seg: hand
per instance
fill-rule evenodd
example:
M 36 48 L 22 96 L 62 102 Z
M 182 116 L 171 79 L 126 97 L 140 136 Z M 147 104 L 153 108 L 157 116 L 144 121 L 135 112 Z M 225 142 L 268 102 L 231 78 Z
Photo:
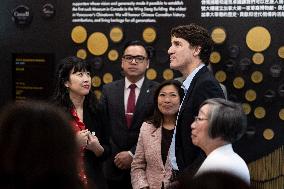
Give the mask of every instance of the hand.
M 97 137 L 93 135 L 90 132 L 88 136 L 88 140 L 87 144 L 86 149 L 93 151 L 97 157 L 101 156 L 103 154 L 104 150 L 104 149 L 101 145 Z
M 123 151 L 119 153 L 115 156 L 114 162 L 117 167 L 121 169 L 130 169 L 133 158 L 132 157 L 129 153 L 128 151 Z
M 76 134 L 77 141 L 79 145 L 79 146 L 83 148 L 84 147 L 87 145 L 88 136 L 89 134 L 89 132 L 86 128 L 86 130 L 82 130 L 76 133 L 78 134 Z

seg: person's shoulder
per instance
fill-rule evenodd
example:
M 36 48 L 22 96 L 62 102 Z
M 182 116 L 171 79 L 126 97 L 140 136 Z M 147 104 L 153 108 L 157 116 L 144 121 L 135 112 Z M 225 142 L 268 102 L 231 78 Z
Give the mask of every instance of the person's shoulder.
M 150 132 L 153 132 L 155 129 L 156 131 L 156 129 L 153 124 L 148 121 L 147 121 L 143 122 L 143 123 L 140 130 L 143 132 L 148 132 L 146 133 Z
M 113 87 L 121 85 L 119 84 L 124 84 L 124 79 L 119 79 L 121 80 L 117 80 L 110 83 L 105 84 L 103 87 L 105 90 L 112 89 L 113 89 Z
M 205 71 L 201 73 L 200 74 L 197 80 L 199 83 L 209 83 L 207 82 L 211 83 L 220 85 L 219 84 L 219 83 L 215 77 L 214 76 L 212 72 L 209 71 Z
M 159 83 L 155 81 L 151 80 L 145 78 L 144 82 L 148 84 L 148 85 L 155 86 L 159 85 Z

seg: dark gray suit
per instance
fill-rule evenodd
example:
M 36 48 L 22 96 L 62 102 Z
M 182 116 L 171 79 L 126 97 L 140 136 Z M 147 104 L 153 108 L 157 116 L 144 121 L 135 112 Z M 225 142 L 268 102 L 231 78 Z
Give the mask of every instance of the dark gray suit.
M 140 93 L 137 100 L 134 114 L 131 127 L 129 129 L 127 126 L 125 114 L 124 99 L 124 92 L 125 80 L 123 79 L 108 84 L 103 87 L 102 96 L 100 100 L 100 104 L 103 108 L 105 112 L 106 117 L 104 118 L 106 127 L 109 127 L 110 135 L 110 139 L 112 154 L 105 163 L 104 168 L 105 174 L 107 179 L 119 181 L 124 177 L 130 175 L 130 170 L 122 170 L 117 168 L 113 162 L 116 154 L 122 151 L 131 151 L 134 155 L 136 148 L 136 146 L 141 126 L 145 118 L 147 118 L 152 115 L 153 111 L 153 94 L 154 90 L 158 83 L 153 81 L 148 80 L 145 78 L 141 88 Z
M 202 102 L 206 100 L 206 99 L 219 97 L 220 98 L 224 98 L 224 95 L 220 86 L 218 82 L 211 73 L 205 65 L 204 67 L 197 72 L 192 81 L 185 97 L 182 105 L 180 109 L 176 129 L 176 138 L 175 153 L 179 170 L 183 172 L 186 167 L 193 175 L 197 169 L 198 169 L 202 162 L 205 157 L 200 148 L 193 145 L 191 138 L 191 124 L 194 120 L 194 117 L 198 115 L 199 108 Z

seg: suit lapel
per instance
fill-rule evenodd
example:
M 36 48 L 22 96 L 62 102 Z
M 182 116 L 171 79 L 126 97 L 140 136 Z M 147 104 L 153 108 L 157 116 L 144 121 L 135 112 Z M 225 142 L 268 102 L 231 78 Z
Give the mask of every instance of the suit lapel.
M 137 113 L 135 112 L 140 112 L 142 110 L 145 103 L 145 101 L 143 100 L 147 99 L 148 94 L 149 96 L 150 91 L 149 86 L 150 88 L 148 80 L 146 80 L 146 77 L 141 88 L 140 93 L 137 100 L 136 104 L 135 111 L 133 119 L 133 123 L 134 122 L 137 116 L 136 115 Z
M 152 148 L 153 148 L 152 151 L 154 152 L 153 156 L 157 161 L 158 165 L 163 166 L 161 152 L 161 144 L 162 132 L 162 128 L 160 127 L 158 128 L 151 133 L 150 141 L 149 143 Z
M 116 84 L 116 89 L 114 90 L 118 92 L 117 93 L 113 95 L 117 95 L 117 99 L 122 99 L 117 102 L 118 103 L 118 107 L 119 111 L 117 111 L 121 113 L 121 116 L 118 116 L 122 118 L 120 119 L 123 119 L 123 123 L 124 121 L 126 126 L 125 110 L 124 99 L 124 91 L 125 83 L 124 79 L 122 80 Z
M 189 100 L 192 92 L 198 79 L 203 73 L 207 71 L 207 67 L 205 66 L 199 70 L 195 75 L 192 81 L 191 82 L 189 89 L 188 89 L 185 97 L 183 101 L 182 108 L 181 106 L 180 113 L 178 114 L 182 113 L 185 107 L 185 106 Z

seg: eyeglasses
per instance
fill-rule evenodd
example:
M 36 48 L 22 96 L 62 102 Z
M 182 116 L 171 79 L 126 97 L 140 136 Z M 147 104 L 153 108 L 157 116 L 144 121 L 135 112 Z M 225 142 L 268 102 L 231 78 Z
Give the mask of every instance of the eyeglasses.
M 143 63 L 145 59 L 148 59 L 145 57 L 140 55 L 134 56 L 129 55 L 125 55 L 122 57 L 127 63 L 131 63 L 133 60 L 134 59 L 136 60 L 134 61 L 138 64 Z
M 204 120 L 209 120 L 206 118 L 202 118 L 197 116 L 194 118 L 195 122 L 203 121 Z

